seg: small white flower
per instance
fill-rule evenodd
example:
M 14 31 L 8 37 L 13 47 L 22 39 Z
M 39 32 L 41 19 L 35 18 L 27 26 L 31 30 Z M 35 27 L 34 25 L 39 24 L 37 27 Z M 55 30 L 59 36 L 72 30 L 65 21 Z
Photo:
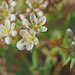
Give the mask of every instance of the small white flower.
M 5 1 L 4 3 L 3 1 L 2 6 L 0 6 L 1 7 L 0 11 L 1 9 L 0 15 L 1 19 L 5 19 L 5 18 L 9 17 L 9 16 L 14 10 L 14 8 L 10 7 L 10 9 L 8 5 Z
M 5 38 L 5 41 L 7 44 L 10 44 L 11 41 L 13 36 L 12 36 L 13 31 L 17 31 L 15 30 L 16 24 L 15 23 L 13 23 L 11 25 L 10 20 L 8 19 L 5 20 L 5 24 L 4 25 L 0 25 L 0 39 Z M 18 35 L 14 33 L 14 35 Z M 11 38 L 10 40 L 9 38 Z M 10 41 L 8 42 L 8 41 Z M 8 38 L 7 38 L 8 37 Z M 9 39 L 9 40 L 8 40 Z
M 35 32 L 32 30 L 31 30 L 28 32 L 29 31 L 24 29 L 20 31 L 20 35 L 23 37 L 17 44 L 17 48 L 20 50 L 24 50 L 25 48 L 29 51 L 32 50 L 33 46 L 38 44 L 39 42 L 37 38 L 35 36 Z
M 11 14 L 10 17 L 11 22 L 16 21 L 16 15 L 15 14 Z
M 32 8 L 35 12 L 39 11 L 40 7 L 42 10 L 42 8 L 46 8 L 46 4 L 42 2 L 45 0 L 30 0 L 30 3 L 28 4 L 30 8 Z
M 47 27 L 43 26 L 44 25 L 46 21 L 46 17 L 44 16 L 43 16 L 40 18 L 39 19 L 37 18 L 36 17 L 33 13 L 32 15 L 31 13 L 30 18 L 31 23 L 26 19 L 23 20 L 23 25 L 28 28 L 31 29 L 33 29 L 36 33 L 37 34 L 40 32 L 46 32 L 47 31 Z
M 10 4 L 11 7 L 16 7 L 17 6 L 17 2 L 16 1 L 12 1 Z

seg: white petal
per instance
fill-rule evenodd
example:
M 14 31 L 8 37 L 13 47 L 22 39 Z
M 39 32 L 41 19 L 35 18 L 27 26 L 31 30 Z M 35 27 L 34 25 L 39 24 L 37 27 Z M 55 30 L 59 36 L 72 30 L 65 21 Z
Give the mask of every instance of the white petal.
M 40 0 L 39 4 L 42 4 L 44 0 Z
M 14 10 L 14 8 L 12 6 L 9 10 L 9 14 L 11 14 Z
M 13 31 L 16 27 L 16 23 L 12 23 L 11 27 L 11 31 Z
M 11 32 L 11 34 L 13 37 L 17 36 L 17 31 L 15 30 Z
M 5 27 L 8 29 L 10 29 L 10 21 L 11 20 L 7 19 L 5 21 Z
M 32 10 L 36 11 L 35 12 L 39 11 L 41 9 L 37 8 Z
M 2 5 L 3 10 L 8 10 L 8 4 L 5 2 L 3 2 Z
M 40 8 L 43 9 L 44 9 L 48 6 L 45 4 L 41 4 Z
M 16 21 L 16 15 L 15 14 L 11 14 L 10 17 L 11 22 Z
M 40 18 L 39 21 L 40 26 L 44 25 L 46 21 L 46 17 L 44 16 Z
M 33 38 L 35 39 L 33 41 L 35 45 L 38 45 L 39 41 L 37 38 Z
M 21 39 L 16 45 L 19 50 L 24 50 L 25 49 L 25 45 L 27 44 L 23 43 L 23 39 Z
M 37 24 L 37 19 L 35 15 L 36 14 L 31 13 L 33 14 L 30 14 L 30 20 L 32 24 Z
M 22 24 L 26 27 L 29 28 L 30 23 L 29 22 L 27 19 L 24 19 Z
M 41 26 L 40 29 L 41 32 L 46 32 L 47 31 L 47 27 L 43 26 Z
M 28 31 L 29 30 L 22 29 L 20 32 L 20 34 L 22 37 L 26 37 L 30 35 Z
M 31 36 L 35 37 L 35 31 L 33 29 L 29 29 L 31 30 L 29 31 L 31 35 Z
M 0 25 L 0 31 L 5 29 L 6 28 L 2 25 Z
M 30 3 L 27 5 L 31 8 L 33 8 L 31 3 Z
M 34 46 L 33 42 L 29 42 L 26 46 L 26 48 L 28 51 L 32 50 L 33 46 Z
M 5 33 L 4 36 L 9 36 L 10 35 L 10 31 L 9 33 Z
M 0 25 L 0 39 L 4 37 L 3 33 L 4 29 L 5 29 L 3 25 Z M 3 31 L 2 32 L 2 30 L 3 30 Z
M 12 42 L 12 38 L 10 37 L 6 37 L 5 40 L 6 44 L 8 44 L 8 45 Z
M 17 2 L 15 1 L 14 1 L 10 3 L 11 8 L 12 7 L 16 7 L 17 6 Z

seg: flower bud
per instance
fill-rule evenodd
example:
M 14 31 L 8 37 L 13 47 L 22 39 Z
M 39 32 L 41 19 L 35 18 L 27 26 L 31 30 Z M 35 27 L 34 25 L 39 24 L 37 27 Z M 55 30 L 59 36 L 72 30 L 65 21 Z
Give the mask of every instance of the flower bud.
M 8 45 L 12 42 L 12 38 L 10 37 L 6 37 L 5 40 L 6 44 L 8 44 Z
M 11 33 L 13 37 L 17 36 L 17 31 L 15 30 L 13 31 L 11 32 L 13 33 Z
M 39 17 L 43 16 L 44 12 L 42 11 L 38 11 L 37 14 Z
M 26 13 L 30 13 L 31 11 L 30 7 L 29 9 L 28 7 L 26 10 Z
M 11 2 L 10 6 L 12 7 L 16 7 L 17 6 L 17 2 L 16 1 L 12 1 L 14 2 Z
M 25 17 L 23 14 L 19 14 L 20 19 L 23 20 Z
M 75 48 L 75 41 L 72 41 L 71 45 L 70 43 L 70 48 L 73 49 Z
M 66 31 L 66 34 L 68 38 L 72 38 L 73 37 L 73 33 L 71 29 L 68 28 Z
M 10 17 L 11 22 L 16 21 L 16 15 L 15 14 L 11 14 Z

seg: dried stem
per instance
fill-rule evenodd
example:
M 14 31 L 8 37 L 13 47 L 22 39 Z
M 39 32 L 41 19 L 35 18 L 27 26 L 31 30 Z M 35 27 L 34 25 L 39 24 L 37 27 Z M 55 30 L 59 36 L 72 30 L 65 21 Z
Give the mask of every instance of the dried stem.
M 70 51 L 70 49 L 62 47 L 63 46 L 58 45 L 46 40 L 39 38 L 38 39 L 45 42 L 49 44 L 51 44 L 60 48 L 64 49 L 68 51 Z

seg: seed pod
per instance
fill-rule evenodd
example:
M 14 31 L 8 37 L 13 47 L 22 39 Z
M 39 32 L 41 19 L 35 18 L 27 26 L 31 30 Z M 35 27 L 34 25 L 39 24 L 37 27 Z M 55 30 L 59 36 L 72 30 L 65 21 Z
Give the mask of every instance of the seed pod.
M 68 38 L 72 38 L 73 37 L 73 33 L 71 29 L 68 28 L 66 31 L 66 34 Z

